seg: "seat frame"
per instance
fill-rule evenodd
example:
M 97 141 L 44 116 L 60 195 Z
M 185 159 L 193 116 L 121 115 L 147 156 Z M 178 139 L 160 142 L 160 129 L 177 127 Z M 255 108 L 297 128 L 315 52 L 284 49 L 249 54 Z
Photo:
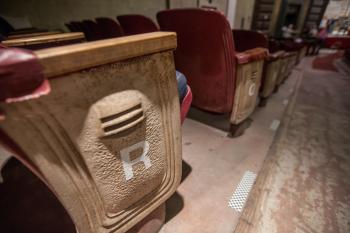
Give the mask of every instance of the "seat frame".
M 0 122 L 0 143 L 19 159 L 45 183 L 59 199 L 71 217 L 80 233 L 126 232 L 151 213 L 158 208 L 164 209 L 163 202 L 174 193 L 181 180 L 181 151 L 180 112 L 173 57 L 173 51 L 176 46 L 176 33 L 157 32 L 147 34 L 66 46 L 36 51 L 35 55 L 43 68 L 42 74 L 51 87 L 39 96 L 35 89 L 32 94 L 7 98 L 0 105 L 3 115 Z M 134 159 L 125 160 L 125 155 L 129 156 L 132 151 L 139 148 L 144 148 L 140 158 L 143 163 L 132 164 L 131 172 L 125 166 Z

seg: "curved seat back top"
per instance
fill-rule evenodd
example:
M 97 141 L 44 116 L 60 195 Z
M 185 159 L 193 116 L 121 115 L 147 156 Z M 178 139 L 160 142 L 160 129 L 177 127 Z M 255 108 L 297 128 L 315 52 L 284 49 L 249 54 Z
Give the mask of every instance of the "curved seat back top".
M 125 35 L 132 35 L 145 33 L 154 32 L 159 30 L 156 24 L 149 18 L 145 16 L 136 14 L 132 14 L 128 15 L 123 15 L 117 16 L 117 18 L 124 31 Z
M 97 24 L 100 29 L 102 36 L 103 39 L 111 38 L 120 37 L 124 35 L 123 29 L 122 28 L 118 22 L 110 18 L 104 17 L 100 17 L 95 19 Z
M 158 12 L 157 17 L 158 23 L 162 31 L 172 31 L 177 32 L 178 46 L 175 52 L 175 60 L 176 68 L 186 76 L 188 83 L 192 90 L 193 96 L 193 105 L 202 109 L 213 112 L 222 113 L 227 113 L 231 112 L 233 106 L 236 64 L 233 38 L 229 23 L 222 14 L 215 11 L 199 9 L 175 9 Z
M 0 107 L 2 115 L 0 122 L 0 143 L 20 160 L 45 182 L 62 203 L 77 227 L 77 231 L 83 233 L 126 232 L 164 203 L 175 191 L 181 180 L 181 154 L 180 109 L 173 57 L 173 51 L 176 47 L 176 33 L 156 32 L 145 34 L 90 42 L 34 51 L 12 48 L 0 49 L 0 73 L 9 75 L 1 76 L 0 97 Z
M 84 27 L 84 32 L 86 32 L 86 36 L 88 41 L 92 41 L 99 40 L 103 38 L 102 32 L 100 28 L 97 24 L 97 23 L 92 20 L 83 20 L 82 23 Z
M 79 43 L 84 42 L 85 40 L 84 34 L 81 32 L 76 32 L 72 33 L 61 33 L 50 35 L 39 36 L 11 39 L 2 41 L 3 45 L 7 46 L 8 47 L 16 47 L 29 49 L 34 50 L 48 48 L 52 47 L 65 45 Z

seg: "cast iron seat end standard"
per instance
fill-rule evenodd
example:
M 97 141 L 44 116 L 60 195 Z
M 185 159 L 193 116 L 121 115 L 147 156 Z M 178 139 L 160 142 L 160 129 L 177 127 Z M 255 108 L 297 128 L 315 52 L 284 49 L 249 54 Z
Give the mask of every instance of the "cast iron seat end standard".
M 145 34 L 71 45 L 34 51 L 11 48 L 0 49 L 0 131 L 0 143 L 40 178 L 56 195 L 71 217 L 80 233 L 126 232 L 148 216 L 152 211 L 159 210 L 159 216 L 164 216 L 164 203 L 175 191 L 181 180 L 181 144 L 179 100 L 173 56 L 173 51 L 176 47 L 176 33 L 157 32 Z
M 268 55 L 265 60 L 263 69 L 261 86 L 260 91 L 260 97 L 259 106 L 262 107 L 266 105 L 268 97 L 272 94 L 275 88 L 277 79 L 280 74 L 281 66 L 281 58 L 284 52 L 277 50 L 275 51 L 269 51 Z M 233 30 L 236 51 L 242 51 L 258 47 L 269 49 L 269 44 L 267 36 L 261 33 L 256 31 L 244 30 Z
M 260 86 L 263 62 L 267 54 L 267 50 L 263 48 L 257 48 L 237 54 L 234 48 L 234 40 L 230 26 L 224 15 L 217 11 L 201 9 L 175 9 L 158 12 L 157 17 L 158 23 L 162 31 L 171 31 L 177 33 L 178 42 L 178 46 L 175 52 L 175 63 L 176 69 L 185 75 L 193 93 L 193 105 L 203 110 L 216 113 L 231 113 L 230 122 L 230 135 L 234 137 L 241 135 L 247 126 L 248 118 L 255 108 L 258 95 L 258 91 Z
M 117 19 L 122 27 L 126 35 L 132 35 L 146 33 L 152 32 L 159 31 L 159 30 L 156 24 L 149 18 L 145 16 L 136 14 L 129 14 L 127 15 L 123 15 L 117 16 Z
M 281 54 L 281 63 L 280 74 L 277 78 L 274 92 L 277 92 L 279 88 L 288 77 L 291 74 L 296 62 L 297 56 L 297 52 L 289 50 L 290 49 L 285 50 L 285 46 L 282 42 L 275 39 L 269 39 L 269 51 L 274 53 L 283 51 Z

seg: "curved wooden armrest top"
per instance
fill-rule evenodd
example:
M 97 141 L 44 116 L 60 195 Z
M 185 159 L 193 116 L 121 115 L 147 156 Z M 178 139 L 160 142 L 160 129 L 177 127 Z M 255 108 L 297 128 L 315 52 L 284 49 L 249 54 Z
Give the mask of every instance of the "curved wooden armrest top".
M 155 53 L 168 50 L 173 50 L 177 47 L 176 33 L 172 32 L 151 32 L 153 33 L 148 33 L 122 37 L 91 42 L 69 45 L 34 51 L 43 67 L 43 72 L 45 77 L 48 78 L 88 68 L 119 61 L 131 58 Z
M 267 49 L 263 48 L 254 48 L 256 49 L 251 49 L 240 53 L 236 53 L 236 57 L 238 64 L 245 64 L 254 61 L 264 59 L 267 57 L 268 53 Z

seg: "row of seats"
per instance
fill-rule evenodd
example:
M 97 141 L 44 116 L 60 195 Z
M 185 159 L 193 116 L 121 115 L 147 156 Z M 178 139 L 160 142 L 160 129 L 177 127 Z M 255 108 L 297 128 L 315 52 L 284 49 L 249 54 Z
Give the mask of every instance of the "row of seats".
M 243 132 L 241 126 L 254 110 L 260 96 L 260 106 L 264 106 L 268 98 L 278 87 L 290 73 L 304 45 L 288 40 L 278 42 L 278 49 L 273 50 L 269 45 L 269 38 L 258 32 L 243 30 L 231 30 L 229 24 L 224 15 L 217 11 L 204 9 L 176 9 L 158 12 L 157 17 L 160 31 L 172 31 L 177 33 L 178 46 L 174 54 L 176 69 L 183 73 L 188 78 L 188 82 L 193 92 L 193 106 L 208 111 L 218 113 L 231 113 L 231 135 L 238 136 Z M 96 18 L 96 21 L 88 20 L 79 23 L 73 22 L 67 25 L 72 31 L 84 31 L 88 41 L 116 36 L 129 35 L 157 31 L 158 27 L 151 19 L 140 15 L 124 15 L 117 17 L 117 21 L 107 18 Z
M 273 40 L 258 32 L 243 30 L 232 30 L 224 15 L 216 11 L 204 9 L 175 9 L 158 12 L 157 19 L 160 32 L 132 36 L 125 40 L 116 39 L 107 41 L 101 39 L 152 31 L 139 21 L 149 18 L 132 16 L 116 21 L 107 18 L 76 24 L 70 22 L 71 31 L 83 31 L 89 40 L 99 40 L 92 43 L 78 43 L 68 46 L 34 51 L 4 48 L 0 50 L 0 105 L 0 141 L 50 187 L 65 207 L 77 226 L 78 231 L 90 233 L 102 231 L 125 232 L 141 222 L 147 222 L 151 212 L 158 210 L 164 214 L 164 203 L 175 191 L 181 179 L 181 124 L 191 103 L 191 88 L 193 95 L 192 105 L 206 111 L 231 114 L 229 122 L 232 136 L 238 136 L 243 133 L 247 120 L 258 104 L 263 105 L 289 75 L 295 65 L 304 55 L 304 44 L 286 40 Z
M 157 25 L 150 19 L 144 16 L 140 15 L 122 15 L 117 17 L 117 21 L 110 18 L 104 17 L 100 17 L 93 20 L 73 21 L 66 24 L 67 28 L 72 32 L 84 32 L 87 40 L 91 41 L 110 38 L 132 35 L 144 33 L 158 31 Z

